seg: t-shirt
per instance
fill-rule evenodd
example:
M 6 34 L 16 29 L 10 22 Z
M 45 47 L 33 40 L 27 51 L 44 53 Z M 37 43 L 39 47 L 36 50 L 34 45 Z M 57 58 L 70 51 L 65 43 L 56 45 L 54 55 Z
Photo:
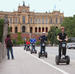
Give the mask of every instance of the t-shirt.
M 58 33 L 59 39 L 64 40 L 66 39 L 67 34 L 65 33 L 60 33 L 59 34 Z
M 27 41 L 26 44 L 29 45 L 30 45 L 30 41 Z
M 32 39 L 30 39 L 31 44 L 32 43 L 36 43 L 36 39 L 34 38 Z

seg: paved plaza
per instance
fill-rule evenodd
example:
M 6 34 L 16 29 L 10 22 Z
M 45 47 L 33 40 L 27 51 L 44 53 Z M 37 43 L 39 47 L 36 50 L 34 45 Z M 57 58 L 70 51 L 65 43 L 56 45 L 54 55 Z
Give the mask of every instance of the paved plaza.
M 60 64 L 62 65 L 56 65 L 55 62 L 55 56 L 56 56 L 58 52 L 57 48 L 58 49 L 57 47 L 49 47 L 45 48 L 48 50 L 46 50 L 48 53 L 48 58 L 43 58 L 43 57 L 39 59 L 38 56 L 38 54 L 30 54 L 30 52 L 28 52 L 24 51 L 24 47 L 13 47 L 15 59 L 13 61 L 12 59 L 10 60 L 4 59 L 2 63 L 0 63 L 0 74 L 75 74 L 75 50 L 71 49 L 73 50 L 68 50 L 67 54 L 71 57 L 71 61 L 70 65 Z M 40 47 L 36 47 L 37 51 L 39 52 Z

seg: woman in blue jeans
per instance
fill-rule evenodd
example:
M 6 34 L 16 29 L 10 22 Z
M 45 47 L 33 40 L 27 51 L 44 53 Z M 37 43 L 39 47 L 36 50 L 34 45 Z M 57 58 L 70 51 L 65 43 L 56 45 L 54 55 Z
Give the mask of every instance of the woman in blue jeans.
M 10 35 L 7 35 L 7 38 L 5 40 L 7 51 L 7 56 L 9 60 L 10 58 L 10 52 L 11 54 L 12 59 L 14 59 L 12 46 L 13 46 L 13 44 L 11 40 Z

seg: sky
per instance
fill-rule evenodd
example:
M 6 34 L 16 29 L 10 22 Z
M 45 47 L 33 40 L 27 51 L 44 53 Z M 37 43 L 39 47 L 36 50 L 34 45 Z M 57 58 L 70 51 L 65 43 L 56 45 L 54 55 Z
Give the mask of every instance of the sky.
M 17 11 L 17 9 L 20 3 L 21 6 L 23 3 L 23 1 L 25 1 L 25 5 L 29 5 L 30 7 L 30 11 L 41 12 L 47 12 L 45 11 L 50 12 L 51 12 L 55 10 L 59 11 L 64 13 L 64 16 L 71 16 L 75 15 L 75 0 L 0 0 L 0 11 L 10 11 L 8 12 L 12 11 L 10 12 L 15 11 Z

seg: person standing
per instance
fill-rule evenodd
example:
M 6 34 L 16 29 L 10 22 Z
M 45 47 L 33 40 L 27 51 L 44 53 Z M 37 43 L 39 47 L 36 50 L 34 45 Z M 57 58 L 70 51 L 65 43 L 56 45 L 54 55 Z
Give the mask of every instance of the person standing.
M 14 59 L 13 50 L 12 46 L 13 48 L 13 44 L 9 34 L 8 33 L 6 40 L 5 38 L 5 42 L 7 50 L 7 56 L 9 61 L 10 57 L 10 52 L 11 54 L 12 59 Z

